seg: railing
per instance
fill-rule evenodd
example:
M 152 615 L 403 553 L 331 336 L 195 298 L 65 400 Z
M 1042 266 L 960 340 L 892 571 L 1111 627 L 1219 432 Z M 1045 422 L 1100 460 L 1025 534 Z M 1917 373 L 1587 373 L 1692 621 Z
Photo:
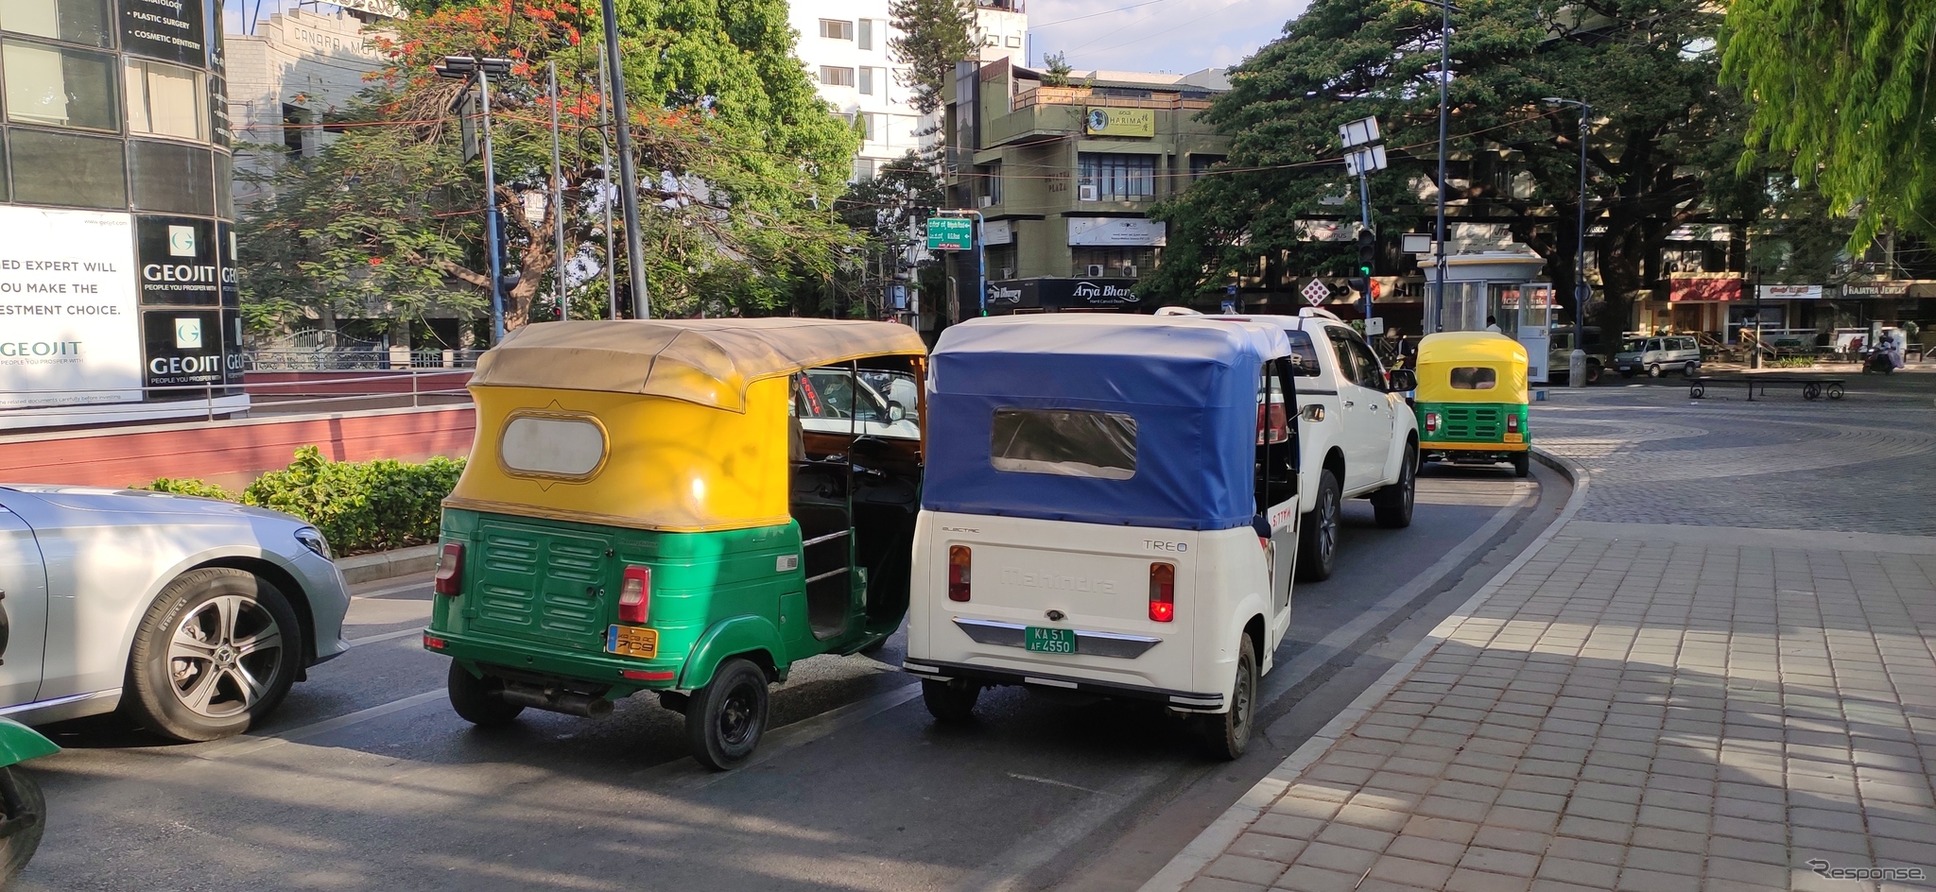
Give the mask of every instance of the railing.
M 244 369 L 254 371 L 306 371 L 422 369 L 449 368 L 473 368 L 482 350 L 394 350 L 306 351 L 252 351 L 243 353 Z
M 131 388 L 0 391 L 0 429 L 26 429 L 24 425 L 4 424 L 15 410 L 56 411 L 63 418 L 60 427 L 87 426 L 89 417 L 126 416 L 162 404 L 183 408 L 200 403 L 199 414 L 210 421 L 239 412 L 289 414 L 303 409 L 341 411 L 348 408 L 401 408 L 406 398 L 410 408 L 468 403 L 470 369 L 401 369 L 340 376 Z M 120 398 L 137 390 L 144 396 L 140 402 Z M 5 406 L 17 399 L 38 401 L 30 405 Z M 238 402 L 237 397 L 250 397 L 250 403 Z
M 1055 87 L 1043 86 L 1022 91 L 1016 94 L 1011 104 L 1011 111 L 1042 106 L 1072 105 L 1165 110 L 1198 110 L 1210 108 L 1211 99 L 1188 97 L 1174 94 L 1153 96 L 1145 98 L 1116 96 L 1094 93 L 1091 87 Z

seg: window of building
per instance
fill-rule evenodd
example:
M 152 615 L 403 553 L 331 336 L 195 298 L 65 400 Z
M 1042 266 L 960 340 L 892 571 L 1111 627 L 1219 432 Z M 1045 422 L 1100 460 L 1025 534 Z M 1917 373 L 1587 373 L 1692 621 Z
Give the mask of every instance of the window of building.
M 6 149 L 4 140 L 0 140 L 0 201 L 6 201 L 10 199 L 11 195 L 9 184 L 4 174 L 6 169 Z
M 304 125 L 308 118 L 308 111 L 299 106 L 282 104 L 283 140 L 287 155 L 292 159 L 299 159 L 305 156 L 304 141 Z M 468 155 L 468 144 L 466 150 Z
M 1073 274 L 1080 276 L 1092 275 L 1091 268 L 1101 268 L 1100 275 L 1114 277 L 1141 277 L 1149 274 L 1154 268 L 1157 256 L 1155 247 L 1089 247 L 1077 246 L 1072 248 Z
M 27 203 L 125 210 L 128 204 L 124 144 L 121 140 L 16 128 L 10 131 L 14 200 Z
M 8 31 L 76 43 L 105 47 L 111 43 L 109 0 L 0 0 L 0 29 Z
M 1121 201 L 1153 198 L 1155 193 L 1156 156 L 1143 154 L 1080 153 L 1078 163 L 1079 185 L 1093 186 L 1097 194 L 1095 200 L 1106 201 Z
M 846 20 L 837 20 L 819 19 L 820 36 L 825 39 L 854 40 L 854 23 Z
M 207 141 L 210 118 L 207 107 L 209 93 L 205 88 L 203 74 L 194 70 L 165 63 L 128 58 L 126 62 L 127 118 L 129 132 Z
M 214 163 L 214 193 L 216 204 L 216 215 L 225 219 L 235 219 L 234 191 L 229 184 L 234 184 L 233 167 L 233 160 L 229 153 L 218 151 L 213 153 Z
M 875 91 L 875 80 L 874 76 L 876 69 L 869 67 L 861 67 L 857 69 L 858 79 L 858 92 L 864 95 L 873 95 Z
M 980 182 L 976 190 L 977 194 L 987 198 L 989 204 L 998 204 L 1002 203 L 1003 167 L 1001 163 L 997 162 L 992 164 L 977 166 L 976 175 Z
M 9 121 L 115 131 L 120 130 L 112 55 L 18 41 L 9 41 L 0 46 L 0 66 L 4 67 L 6 110 Z
M 1005 45 L 1010 48 L 1020 48 L 1022 45 L 1022 37 L 1019 35 L 1010 35 L 1005 38 Z
M 187 214 L 210 215 L 214 214 L 214 171 L 211 151 L 204 147 L 158 142 L 130 141 L 130 169 L 133 188 L 133 203 L 137 209 Z
M 1214 165 L 1222 163 L 1227 159 L 1223 156 L 1215 155 L 1192 154 L 1189 161 L 1190 169 L 1190 178 L 1194 180 L 1206 175 Z
M 882 113 L 863 113 L 860 117 L 864 123 L 865 131 L 863 139 L 872 142 L 881 142 L 887 139 L 887 131 L 886 122 L 888 116 Z
M 853 167 L 853 182 L 861 182 L 873 179 L 876 173 L 876 160 L 869 158 L 856 158 Z
M 860 19 L 857 23 L 857 48 L 861 50 L 874 50 L 874 21 L 869 19 Z
M 821 66 L 819 78 L 822 84 L 837 86 L 854 86 L 856 81 L 856 74 L 855 69 L 849 67 Z

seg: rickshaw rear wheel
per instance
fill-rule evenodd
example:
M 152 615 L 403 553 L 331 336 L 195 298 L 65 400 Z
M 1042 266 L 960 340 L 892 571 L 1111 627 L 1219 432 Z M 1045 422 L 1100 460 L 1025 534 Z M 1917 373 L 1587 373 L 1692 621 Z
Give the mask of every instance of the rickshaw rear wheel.
M 503 688 L 503 681 L 493 676 L 476 677 L 453 660 L 448 674 L 447 693 L 454 711 L 462 718 L 480 727 L 501 727 L 515 720 L 526 708 L 521 705 L 508 703 L 499 696 Z
M 711 682 L 693 694 L 685 714 L 688 743 L 694 759 L 712 770 L 729 770 L 743 764 L 753 753 L 767 724 L 769 700 L 767 676 L 759 667 L 744 658 L 734 657 L 720 663 Z
M 1411 525 L 1415 498 L 1415 478 L 1418 459 L 1416 447 L 1407 444 L 1401 464 L 1399 481 L 1380 489 L 1370 497 L 1377 523 L 1384 528 L 1404 528 Z
M 1256 693 L 1258 686 L 1258 666 L 1255 648 L 1249 635 L 1243 635 L 1240 640 L 1239 657 L 1230 708 L 1226 713 L 1197 716 L 1205 753 L 1212 758 L 1223 761 L 1231 761 L 1243 756 L 1252 733 Z
M 1515 476 L 1521 478 L 1529 477 L 1530 469 L 1530 453 L 1520 452 L 1513 455 L 1511 461 Z
M 971 721 L 981 690 L 981 685 L 959 679 L 940 680 L 934 679 L 922 679 L 922 695 L 924 704 L 932 716 L 939 722 L 945 724 L 963 724 Z
M 1320 473 L 1317 503 L 1313 511 L 1304 518 L 1300 532 L 1299 550 L 1295 576 L 1298 581 L 1321 581 L 1329 578 L 1335 569 L 1336 549 L 1340 523 L 1340 486 L 1337 476 L 1328 468 Z

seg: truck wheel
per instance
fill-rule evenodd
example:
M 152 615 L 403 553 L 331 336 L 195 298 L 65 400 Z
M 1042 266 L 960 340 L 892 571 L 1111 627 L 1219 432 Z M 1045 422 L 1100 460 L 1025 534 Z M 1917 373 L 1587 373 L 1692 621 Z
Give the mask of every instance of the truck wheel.
M 179 741 L 207 741 L 238 734 L 275 709 L 287 693 L 301 668 L 303 631 L 284 594 L 266 580 L 237 568 L 204 568 L 187 572 L 166 585 L 143 617 L 133 642 L 122 709 L 138 726 Z
M 934 679 L 922 679 L 922 698 L 927 709 L 938 722 L 945 724 L 962 724 L 972 720 L 972 712 L 978 700 L 981 686 L 961 679 L 940 680 Z
M 1587 366 L 1585 380 L 1589 386 L 1596 383 L 1602 378 L 1604 370 L 1602 366 L 1597 363 L 1588 362 Z
M 1530 472 L 1530 455 L 1527 451 L 1513 454 L 1511 462 L 1516 477 L 1521 478 L 1528 477 Z
M 720 771 L 729 770 L 743 764 L 753 753 L 768 721 L 768 683 L 765 673 L 750 661 L 736 657 L 724 661 L 719 665 L 711 682 L 693 694 L 686 713 L 686 730 L 689 747 L 694 758 L 709 769 Z
M 454 710 L 461 718 L 480 727 L 501 727 L 515 720 L 524 710 L 525 706 L 508 703 L 499 696 L 503 688 L 502 680 L 488 675 L 481 677 L 472 674 L 453 660 L 447 677 L 447 695 Z
M 1399 481 L 1380 489 L 1370 497 L 1377 523 L 1384 528 L 1405 528 L 1411 524 L 1415 497 L 1415 471 L 1417 464 L 1417 449 L 1408 444 L 1401 462 Z
M 1242 756 L 1251 737 L 1254 720 L 1254 704 L 1258 682 L 1258 663 L 1253 643 L 1247 634 L 1241 637 L 1235 682 L 1229 710 L 1223 714 L 1197 715 L 1198 727 L 1205 753 L 1212 758 L 1222 761 L 1232 761 Z
M 1303 520 L 1300 533 L 1296 578 L 1301 581 L 1321 581 L 1330 577 L 1335 569 L 1337 543 L 1340 521 L 1340 484 L 1333 472 L 1327 469 L 1321 472 L 1316 506 Z

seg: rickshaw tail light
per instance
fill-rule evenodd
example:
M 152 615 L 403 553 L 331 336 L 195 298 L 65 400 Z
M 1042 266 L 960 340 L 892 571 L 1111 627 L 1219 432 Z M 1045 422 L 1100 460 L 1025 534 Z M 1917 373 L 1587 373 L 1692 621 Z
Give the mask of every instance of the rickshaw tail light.
M 1435 432 L 1439 429 L 1441 420 L 1438 412 L 1427 412 L 1425 416 L 1425 424 L 1427 432 Z
M 1149 603 L 1148 614 L 1151 621 L 1165 623 L 1173 621 L 1175 613 L 1174 596 L 1174 587 L 1175 567 L 1170 563 L 1154 562 L 1150 564 L 1149 579 Z
M 651 585 L 649 567 L 639 566 L 629 566 L 624 570 L 618 605 L 618 622 L 642 625 L 648 623 Z
M 1520 420 L 1516 414 L 1508 413 L 1506 417 L 1506 432 L 1519 432 Z
M 462 543 L 448 542 L 443 545 L 433 583 L 433 591 L 438 595 L 455 596 L 461 594 L 461 587 L 464 547 Z
M 971 572 L 972 554 L 969 546 L 959 545 L 952 545 L 949 549 L 948 561 L 949 565 L 948 588 L 948 596 L 951 601 L 966 602 L 971 598 Z

